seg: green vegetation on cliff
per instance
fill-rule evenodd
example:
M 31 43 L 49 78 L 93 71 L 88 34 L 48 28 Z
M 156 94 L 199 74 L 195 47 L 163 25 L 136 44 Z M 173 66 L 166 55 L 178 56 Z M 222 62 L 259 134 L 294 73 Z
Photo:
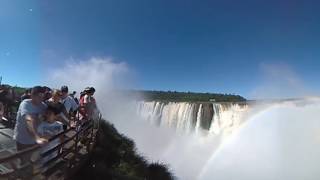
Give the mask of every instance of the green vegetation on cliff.
M 242 102 L 247 100 L 243 97 L 239 95 L 228 94 L 210 93 L 203 93 L 187 92 L 167 91 L 132 91 L 135 93 L 141 93 L 143 96 L 144 100 L 151 101 L 166 101 L 183 102 L 200 102 L 198 101 L 205 102 L 209 101 L 222 102 Z
M 123 135 L 118 133 L 114 126 L 107 122 L 108 121 L 103 121 L 100 126 L 97 136 L 96 144 L 92 153 L 89 159 L 85 165 L 79 171 L 74 179 L 82 179 L 99 180 L 103 179 L 108 180 L 173 180 L 174 178 L 172 174 L 169 171 L 166 165 L 159 163 L 150 163 L 143 157 L 137 154 L 134 142 L 130 139 Z

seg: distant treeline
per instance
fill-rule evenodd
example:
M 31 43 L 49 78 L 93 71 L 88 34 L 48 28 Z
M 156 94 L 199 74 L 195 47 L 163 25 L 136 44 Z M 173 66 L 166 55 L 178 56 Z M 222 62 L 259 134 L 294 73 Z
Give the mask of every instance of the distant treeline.
M 210 93 L 201 93 L 187 92 L 167 91 L 150 91 L 138 90 L 133 92 L 137 93 L 141 93 L 143 97 L 144 100 L 149 101 L 164 101 L 185 102 L 205 102 L 209 101 L 218 102 L 240 102 L 245 101 L 247 100 L 243 97 L 239 95 L 230 94 Z
M 139 90 L 126 90 L 123 92 L 126 92 L 137 97 L 143 98 L 143 100 L 150 101 L 163 101 L 184 102 L 205 102 L 209 101 L 222 102 L 242 102 L 247 100 L 243 97 L 239 95 L 232 94 L 212 93 L 202 93 L 188 92 L 166 91 L 161 91 Z M 26 90 L 26 88 L 18 87 L 13 87 L 16 93 L 20 95 Z

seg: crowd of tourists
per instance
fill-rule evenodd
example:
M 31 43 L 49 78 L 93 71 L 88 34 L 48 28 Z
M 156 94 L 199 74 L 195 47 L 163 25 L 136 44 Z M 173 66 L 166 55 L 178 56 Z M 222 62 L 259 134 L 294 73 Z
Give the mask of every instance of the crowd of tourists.
M 63 136 L 52 141 L 49 139 L 70 128 L 77 128 L 96 117 L 99 112 L 96 103 L 94 96 L 95 90 L 93 87 L 87 87 L 80 94 L 80 99 L 77 98 L 75 90 L 69 94 L 69 90 L 67 86 L 63 86 L 59 89 L 53 89 L 46 87 L 36 86 L 27 90 L 21 97 L 21 102 L 18 109 L 16 119 L 13 138 L 16 143 L 16 148 L 18 152 L 34 146 L 38 144 L 42 146 L 42 151 L 45 151 L 51 147 L 55 146 L 61 142 L 63 138 Z M 0 119 L 3 119 L 3 105 L 0 101 Z M 22 161 L 27 161 L 31 157 L 26 156 Z

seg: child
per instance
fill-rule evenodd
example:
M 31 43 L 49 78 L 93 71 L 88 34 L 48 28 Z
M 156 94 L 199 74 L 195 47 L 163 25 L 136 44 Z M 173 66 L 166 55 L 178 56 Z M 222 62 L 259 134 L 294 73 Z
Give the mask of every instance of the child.
M 49 105 L 47 109 L 45 114 L 44 119 L 39 125 L 37 129 L 38 134 L 43 138 L 48 139 L 48 140 L 52 137 L 62 132 L 63 132 L 63 125 L 61 122 L 57 121 L 56 120 L 58 113 L 59 115 L 59 110 L 58 110 L 53 106 Z M 52 149 L 61 143 L 62 139 L 60 137 L 49 142 L 41 149 L 41 154 L 42 154 Z M 43 164 L 47 162 L 52 159 L 58 155 L 58 150 L 57 150 L 45 156 L 42 161 Z

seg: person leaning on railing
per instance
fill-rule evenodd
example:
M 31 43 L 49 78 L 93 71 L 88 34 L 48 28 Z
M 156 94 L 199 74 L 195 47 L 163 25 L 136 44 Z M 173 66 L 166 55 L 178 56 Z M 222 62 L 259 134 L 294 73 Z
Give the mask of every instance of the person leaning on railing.
M 43 117 L 42 121 L 37 128 L 37 131 L 40 136 L 48 140 L 53 137 L 64 131 L 63 129 L 63 125 L 61 122 L 57 121 L 59 114 L 61 113 L 59 107 L 49 104 L 45 114 Z M 63 136 L 60 136 L 62 137 L 53 140 L 41 148 L 41 153 L 44 153 L 58 145 L 63 141 Z M 43 164 L 50 160 L 58 155 L 58 150 L 57 150 L 42 158 L 44 159 L 42 159 L 41 163 Z
M 79 106 L 78 105 L 75 101 L 73 97 L 69 96 L 68 91 L 68 87 L 66 86 L 62 86 L 61 89 L 61 95 L 62 93 L 61 99 L 61 103 L 64 105 L 67 112 L 68 113 L 72 112 L 77 110 Z
M 44 92 L 43 88 L 39 86 L 35 86 L 31 91 L 31 99 L 27 99 L 21 102 L 17 113 L 16 122 L 14 130 L 14 135 L 13 137 L 16 142 L 16 147 L 18 151 L 21 151 L 37 144 L 44 144 L 47 140 L 39 136 L 36 130 L 36 126 L 39 122 L 39 116 L 44 114 L 47 107 L 43 102 Z M 23 163 L 30 160 L 31 155 L 28 155 L 21 159 Z
M 69 125 L 70 128 L 70 120 L 69 115 L 64 105 L 64 104 L 61 103 L 61 100 L 62 94 L 60 90 L 55 89 L 52 93 L 52 97 L 46 101 L 46 103 L 48 106 L 52 106 L 58 110 L 59 111 L 59 115 L 57 117 L 58 120 L 63 123 L 64 130 L 66 130 Z
M 95 119 L 99 113 L 99 111 L 97 107 L 95 98 L 93 96 L 95 92 L 95 88 L 91 87 L 87 87 L 83 92 L 83 93 L 80 99 L 80 107 L 79 111 L 82 117 L 81 119 L 86 120 L 88 120 Z

